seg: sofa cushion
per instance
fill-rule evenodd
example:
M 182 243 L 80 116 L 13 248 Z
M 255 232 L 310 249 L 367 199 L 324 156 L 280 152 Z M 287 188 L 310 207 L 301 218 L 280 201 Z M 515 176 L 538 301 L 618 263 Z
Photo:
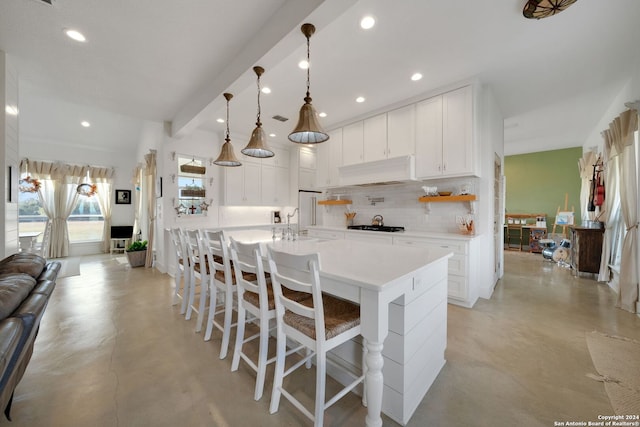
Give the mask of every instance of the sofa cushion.
M 3 319 L 9 316 L 19 307 L 35 286 L 36 280 L 28 274 L 12 273 L 14 274 L 0 274 L 0 319 Z
M 5 372 L 16 350 L 24 329 L 22 322 L 18 319 L 14 318 L 11 318 L 0 321 L 0 378 L 4 377 Z
M 38 255 L 29 253 L 16 253 L 0 261 L 0 274 L 15 273 L 24 273 L 29 275 L 34 278 L 36 278 L 40 275 L 44 268 L 46 263 L 46 259 Z
M 56 284 L 56 282 L 52 280 L 38 280 L 38 281 L 32 292 L 35 293 L 39 294 L 43 294 L 47 296 L 50 296 L 55 288 Z
M 55 281 L 59 272 L 61 268 L 61 263 L 57 261 L 53 262 L 48 262 L 41 273 L 37 278 L 40 280 L 48 280 Z

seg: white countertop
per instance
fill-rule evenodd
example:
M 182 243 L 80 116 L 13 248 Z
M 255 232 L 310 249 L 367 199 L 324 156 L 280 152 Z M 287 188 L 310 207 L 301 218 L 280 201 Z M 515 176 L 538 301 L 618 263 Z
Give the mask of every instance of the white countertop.
M 388 235 L 394 237 L 407 237 L 430 238 L 436 238 L 469 241 L 479 236 L 477 235 L 466 235 L 454 233 L 436 232 L 413 231 L 393 232 L 368 231 L 366 230 L 351 230 L 344 227 L 316 226 L 309 226 L 308 229 L 339 231 L 353 233 L 362 233 L 382 235 Z
M 229 230 L 227 234 L 237 240 L 244 242 L 263 242 L 281 251 L 298 254 L 320 253 L 320 271 L 322 275 L 363 287 L 380 289 L 405 276 L 433 262 L 452 256 L 452 252 L 445 249 L 433 249 L 391 245 L 387 244 L 344 240 L 335 240 L 321 241 L 314 239 L 305 238 L 294 241 L 277 239 L 273 241 L 270 231 L 262 230 Z

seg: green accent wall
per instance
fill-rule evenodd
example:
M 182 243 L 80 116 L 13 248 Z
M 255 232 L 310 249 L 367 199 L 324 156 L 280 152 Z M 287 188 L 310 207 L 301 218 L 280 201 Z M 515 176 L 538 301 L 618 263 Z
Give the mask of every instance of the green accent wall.
M 582 147 L 564 149 L 509 156 L 505 156 L 504 165 L 504 174 L 506 178 L 506 188 L 505 207 L 507 213 L 547 213 L 547 228 L 551 233 L 558 207 L 564 209 L 565 194 L 568 194 L 568 211 L 574 206 L 575 222 L 579 225 L 581 216 L 580 209 L 580 197 L 581 181 L 578 168 L 578 160 L 582 157 L 583 151 Z M 557 228 L 556 232 L 562 232 L 561 228 Z

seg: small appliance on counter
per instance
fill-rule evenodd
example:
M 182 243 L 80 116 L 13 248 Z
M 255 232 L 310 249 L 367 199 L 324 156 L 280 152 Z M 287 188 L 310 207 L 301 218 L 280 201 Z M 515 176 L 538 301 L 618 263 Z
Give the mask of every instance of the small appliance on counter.
M 280 224 L 282 221 L 280 214 L 280 211 L 272 211 L 272 223 L 276 224 Z

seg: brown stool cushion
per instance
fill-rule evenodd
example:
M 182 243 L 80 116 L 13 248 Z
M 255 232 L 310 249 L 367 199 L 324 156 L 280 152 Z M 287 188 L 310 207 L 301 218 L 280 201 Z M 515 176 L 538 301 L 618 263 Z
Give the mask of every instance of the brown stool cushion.
M 310 294 L 302 292 L 293 291 L 286 288 L 282 287 L 283 292 L 286 297 L 295 301 L 299 302 L 305 299 L 310 298 Z M 260 307 L 259 295 L 253 292 L 245 291 L 243 294 L 243 299 L 248 302 L 257 307 Z M 275 300 L 272 285 L 270 280 L 267 281 L 268 310 L 275 310 Z
M 360 324 L 360 307 L 350 302 L 324 294 L 323 295 L 323 302 L 325 326 L 325 339 L 330 339 Z M 307 317 L 296 314 L 286 309 L 283 319 L 285 323 L 298 330 L 313 339 L 316 339 L 315 320 Z M 299 301 L 303 305 L 309 307 L 313 307 L 313 298 L 309 298 Z

